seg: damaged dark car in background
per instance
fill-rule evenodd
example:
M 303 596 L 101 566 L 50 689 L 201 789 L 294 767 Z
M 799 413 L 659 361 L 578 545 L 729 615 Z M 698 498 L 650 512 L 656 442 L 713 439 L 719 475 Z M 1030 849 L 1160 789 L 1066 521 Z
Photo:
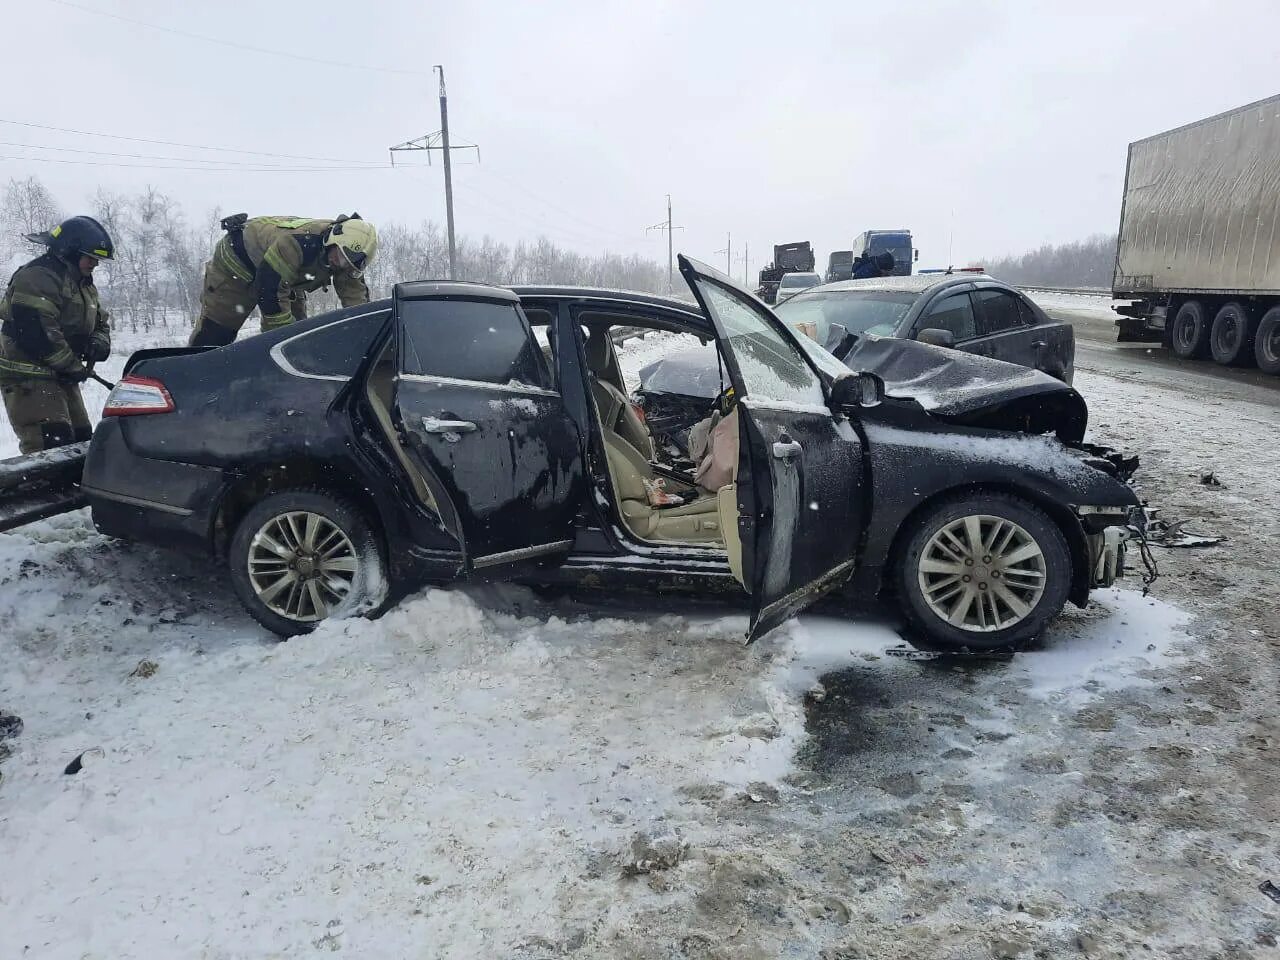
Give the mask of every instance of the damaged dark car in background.
M 1082 443 L 1087 411 L 1076 392 L 1042 373 L 914 343 L 868 339 L 841 363 L 787 326 L 754 296 L 711 267 L 680 257 L 680 269 L 698 302 L 603 290 L 419 282 L 398 285 L 391 299 L 323 316 L 213 350 L 155 350 L 136 355 L 110 399 L 89 451 L 82 484 L 99 530 L 114 536 L 200 550 L 226 564 L 236 591 L 252 616 L 279 635 L 301 634 L 330 616 L 375 615 L 410 589 L 470 577 L 648 592 L 657 604 L 671 590 L 744 598 L 753 639 L 829 593 L 894 601 L 918 644 L 951 649 L 1011 649 L 1038 635 L 1068 600 L 1080 604 L 1124 572 L 1126 542 L 1141 531 L 1142 509 L 1127 479 L 1135 464 Z M 639 329 L 703 344 L 693 360 L 679 353 L 647 369 L 638 397 L 629 396 L 615 347 L 621 332 Z

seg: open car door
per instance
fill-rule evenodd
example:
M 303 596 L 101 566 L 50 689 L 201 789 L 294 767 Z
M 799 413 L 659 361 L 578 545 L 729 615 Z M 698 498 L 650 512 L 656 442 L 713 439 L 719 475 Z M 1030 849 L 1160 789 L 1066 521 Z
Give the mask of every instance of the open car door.
M 525 561 L 561 557 L 572 547 L 573 525 L 586 488 L 577 427 L 568 416 L 515 294 L 482 284 L 398 283 L 393 295 L 398 367 L 391 414 L 411 461 L 420 466 L 431 490 L 443 492 L 430 503 L 460 542 L 466 572 L 492 575 Z
M 851 577 L 864 521 L 862 481 L 864 449 L 849 421 L 829 410 L 825 383 L 792 334 L 759 300 L 715 269 L 680 255 L 680 270 L 717 331 L 720 349 L 735 388 L 740 436 L 736 488 L 740 550 L 740 577 L 751 598 L 750 641 L 755 639 Z

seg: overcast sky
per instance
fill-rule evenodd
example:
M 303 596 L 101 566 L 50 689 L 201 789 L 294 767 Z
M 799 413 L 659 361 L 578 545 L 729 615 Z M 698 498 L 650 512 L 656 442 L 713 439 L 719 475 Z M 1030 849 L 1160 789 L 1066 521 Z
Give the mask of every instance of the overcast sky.
M 737 257 L 748 242 L 753 272 L 767 259 L 772 243 L 810 239 L 821 260 L 865 228 L 911 227 L 923 266 L 945 264 L 953 231 L 955 263 L 1116 229 L 1127 142 L 1280 92 L 1280 5 L 1273 0 L 1070 2 L 691 2 L 440 3 L 417 0 L 226 0 L 199 4 L 154 0 L 5 0 L 5 91 L 0 120 L 260 152 L 385 165 L 388 147 L 440 127 L 433 63 L 446 66 L 452 135 L 481 145 L 455 162 L 455 205 L 459 233 L 512 241 L 544 235 L 575 250 L 632 252 L 665 259 L 665 240 L 644 228 L 664 219 L 667 192 L 675 204 L 676 248 L 723 266 L 727 232 Z M 0 122 L 0 178 L 38 174 L 72 213 L 101 186 L 127 191 L 153 184 L 197 216 L 210 209 L 328 217 L 355 208 L 371 221 L 445 219 L 441 167 L 401 153 L 414 168 L 262 172 L 255 165 L 316 166 L 315 162 L 93 138 Z M 77 6 L 275 52 L 238 49 L 85 12 Z M 250 166 L 218 169 L 129 169 L 105 164 L 196 167 L 185 157 Z M 18 144 L 147 155 L 148 160 L 34 148 Z M 286 53 L 378 69 L 307 63 Z

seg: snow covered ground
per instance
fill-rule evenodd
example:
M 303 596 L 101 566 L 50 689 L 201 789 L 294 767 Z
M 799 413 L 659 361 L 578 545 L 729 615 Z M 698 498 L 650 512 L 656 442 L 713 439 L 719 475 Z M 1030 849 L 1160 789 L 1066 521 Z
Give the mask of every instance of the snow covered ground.
M 280 645 L 247 618 L 212 562 L 106 540 L 78 513 L 0 535 L 0 705 L 26 721 L 0 774 L 0 958 L 293 957 L 340 951 L 359 957 L 1124 957 L 1273 957 L 1280 912 L 1256 887 L 1280 873 L 1274 715 L 1278 644 L 1274 591 L 1280 477 L 1273 407 L 1221 405 L 1236 417 L 1229 431 L 1196 421 L 1196 397 L 1086 370 L 1080 375 L 1099 439 L 1119 440 L 1144 456 L 1143 493 L 1230 536 L 1229 547 L 1160 554 L 1166 575 L 1150 598 L 1126 583 L 1085 611 L 1068 610 L 1039 647 L 1010 660 L 908 660 L 891 625 L 807 616 L 744 648 L 744 618 L 730 607 L 694 606 L 641 610 L 574 599 L 548 603 L 514 587 L 422 591 L 377 621 L 331 622 L 307 638 Z M 630 378 L 677 339 L 662 335 L 628 343 L 622 362 Z M 1202 488 L 1197 472 L 1208 463 L 1224 476 L 1223 488 Z

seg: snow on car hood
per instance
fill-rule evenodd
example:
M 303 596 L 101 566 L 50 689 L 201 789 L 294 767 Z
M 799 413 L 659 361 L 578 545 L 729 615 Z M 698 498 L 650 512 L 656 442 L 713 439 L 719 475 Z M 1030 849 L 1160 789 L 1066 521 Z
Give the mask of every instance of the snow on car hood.
M 854 372 L 873 372 L 884 380 L 888 397 L 910 399 L 937 417 L 980 425 L 1041 432 L 1056 431 L 1064 440 L 1077 441 L 1083 437 L 1089 414 L 1084 399 L 1071 386 L 1039 370 L 987 357 L 909 340 L 862 335 L 842 361 Z M 990 422 L 990 417 L 1003 414 L 1008 423 Z

